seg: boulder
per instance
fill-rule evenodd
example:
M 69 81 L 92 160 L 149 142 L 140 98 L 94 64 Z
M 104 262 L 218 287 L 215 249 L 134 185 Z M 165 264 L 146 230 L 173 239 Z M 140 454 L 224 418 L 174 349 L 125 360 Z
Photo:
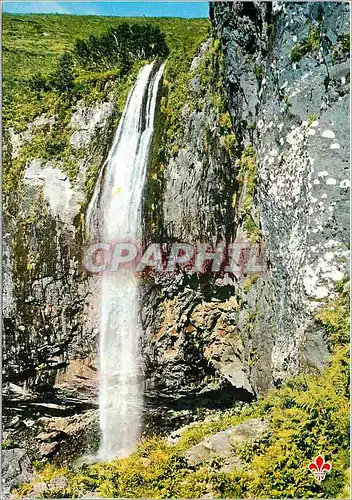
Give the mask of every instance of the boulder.
M 202 462 L 211 462 L 214 458 L 230 459 L 231 465 L 240 464 L 240 460 L 236 455 L 235 445 L 250 443 L 261 437 L 268 427 L 268 423 L 260 419 L 250 419 L 238 425 L 217 433 L 205 439 L 185 452 L 185 457 L 189 466 L 199 465 Z
M 46 433 L 44 432 L 37 435 L 37 439 L 42 442 L 48 442 L 57 440 L 65 437 L 66 435 L 64 432 L 60 431 L 52 431 L 54 432 L 50 432 Z
M 42 457 L 50 457 L 54 455 L 59 449 L 60 448 L 60 444 L 56 441 L 47 443 L 45 442 L 41 444 L 40 449 L 40 453 Z
M 49 485 L 50 489 L 61 490 L 68 488 L 69 482 L 66 476 L 61 475 L 55 477 L 50 480 Z
M 49 488 L 45 482 L 41 482 L 37 483 L 34 483 L 32 486 L 32 490 L 30 496 L 32 498 L 34 498 L 41 497 L 44 492 L 48 491 Z

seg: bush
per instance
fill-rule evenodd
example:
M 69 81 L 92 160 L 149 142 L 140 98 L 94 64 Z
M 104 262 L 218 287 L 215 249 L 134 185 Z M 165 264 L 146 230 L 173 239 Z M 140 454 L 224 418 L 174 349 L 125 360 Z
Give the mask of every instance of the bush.
M 295 45 L 292 49 L 291 54 L 291 58 L 292 62 L 298 62 L 306 55 L 313 52 L 319 48 L 321 39 L 321 31 L 320 27 L 316 27 L 310 26 L 308 34 L 306 38 L 300 43 Z
M 73 60 L 71 54 L 65 53 L 60 57 L 57 70 L 52 74 L 51 79 L 51 83 L 52 87 L 61 92 L 65 92 L 69 93 L 73 88 L 74 84 Z
M 38 73 L 38 74 L 33 75 L 33 77 L 29 78 L 28 82 L 27 83 L 28 88 L 32 91 L 39 93 L 42 91 L 46 92 L 50 90 L 51 86 L 47 78 Z
M 133 62 L 137 60 L 142 60 L 151 59 L 159 56 L 164 57 L 168 54 L 168 50 L 164 35 L 158 26 L 153 26 L 150 24 L 134 24 L 130 25 L 125 22 L 115 28 L 111 28 L 106 32 L 98 36 L 90 35 L 87 41 L 79 39 L 76 41 L 73 53 L 80 65 L 86 68 L 94 70 L 105 70 L 110 69 L 117 65 L 121 67 L 126 72 Z

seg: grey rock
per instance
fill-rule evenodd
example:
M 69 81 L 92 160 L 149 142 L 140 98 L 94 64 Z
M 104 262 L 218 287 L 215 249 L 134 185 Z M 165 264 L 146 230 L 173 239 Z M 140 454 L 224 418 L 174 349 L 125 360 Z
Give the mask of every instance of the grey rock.
M 63 431 L 52 431 L 54 432 L 42 433 L 41 433 L 37 435 L 37 439 L 42 442 L 49 442 L 54 441 L 61 437 L 63 433 L 61 432 Z
M 30 142 L 37 131 L 46 129 L 49 133 L 55 121 L 56 117 L 48 117 L 44 114 L 37 117 L 31 122 L 27 124 L 27 129 L 21 132 L 16 133 L 13 128 L 9 128 L 10 139 L 12 147 L 12 155 L 15 159 L 18 157 L 21 147 L 25 144 Z
M 8 425 L 9 428 L 17 427 L 20 423 L 20 417 L 18 416 L 16 416 L 12 418 Z
M 2 450 L 2 476 L 3 486 L 2 491 L 5 498 L 9 495 L 12 489 L 22 483 L 29 482 L 32 477 L 32 469 L 31 462 L 27 454 L 26 450 L 19 448 L 14 448 L 12 449 L 8 449 Z
M 33 483 L 31 492 L 30 497 L 35 498 L 39 497 L 39 498 L 43 496 L 43 493 L 46 493 L 49 489 L 48 485 L 44 482 L 36 482 L 38 483 Z
M 167 439 L 169 443 L 173 444 L 177 444 L 180 440 L 183 434 L 188 430 L 196 425 L 197 425 L 198 422 L 193 422 L 191 423 L 181 427 L 178 429 L 170 433 L 170 434 Z
M 27 167 L 24 177 L 24 183 L 34 186 L 38 186 L 43 189 L 43 194 L 44 198 L 48 203 L 50 210 L 54 217 L 58 216 L 63 222 L 72 223 L 73 219 L 79 212 L 81 203 L 83 202 L 83 193 L 81 189 L 74 189 L 66 174 L 62 173 L 62 166 L 60 163 L 56 165 L 54 162 L 48 162 L 44 164 L 38 159 L 33 159 Z
M 70 124 L 70 127 L 74 130 L 71 137 L 71 144 L 74 149 L 80 149 L 88 146 L 96 132 L 96 129 L 103 128 L 107 123 L 113 111 L 115 105 L 113 101 L 109 101 L 102 103 L 98 103 L 93 107 L 85 107 L 82 102 L 77 104 L 77 110 L 73 113 Z
M 64 369 L 70 360 L 84 358 L 96 352 L 96 330 L 90 322 L 87 296 L 89 288 L 86 275 L 80 266 L 82 249 L 82 242 L 78 231 L 80 224 L 79 219 L 86 194 L 85 185 L 87 173 L 92 164 L 100 164 L 106 156 L 110 141 L 114 132 L 111 128 L 115 106 L 113 102 L 109 102 L 93 106 L 93 124 L 88 122 L 92 116 L 79 105 L 78 113 L 71 123 L 72 130 L 94 126 L 94 133 L 85 148 L 72 161 L 77 163 L 78 174 L 75 183 L 62 171 L 68 166 L 59 161 L 45 162 L 38 158 L 30 158 L 26 165 L 21 188 L 21 196 L 9 194 L 5 200 L 4 265 L 5 284 L 4 309 L 4 336 L 3 353 L 4 367 L 3 382 L 14 382 L 19 385 L 18 396 L 23 389 L 51 387 L 55 384 L 56 371 Z M 38 128 L 51 126 L 43 119 L 38 119 L 31 129 L 30 141 Z M 92 388 L 90 397 L 95 398 Z M 26 345 L 26 355 L 22 354 Z
M 211 21 L 226 50 L 226 67 L 230 110 L 236 134 L 241 137 L 244 145 L 252 143 L 258 158 L 258 177 L 257 194 L 254 200 L 253 215 L 260 214 L 260 222 L 267 246 L 267 257 L 271 265 L 270 273 L 252 286 L 250 307 L 255 309 L 256 317 L 250 326 L 252 347 L 255 351 L 255 362 L 251 368 L 250 381 L 256 391 L 266 389 L 273 381 L 278 383 L 290 376 L 306 370 L 317 373 L 323 369 L 329 356 L 324 333 L 313 321 L 314 312 L 333 294 L 334 285 L 348 272 L 348 183 L 346 175 L 349 146 L 347 71 L 350 54 L 335 56 L 336 33 L 349 33 L 348 7 L 343 4 L 286 3 L 271 12 L 271 4 L 255 3 L 249 9 L 245 3 L 211 3 Z M 318 50 L 309 52 L 296 63 L 291 62 L 292 50 L 306 38 L 309 28 L 307 19 L 320 29 L 324 42 Z M 245 310 L 242 315 L 242 337 L 245 342 L 245 331 L 248 327 L 248 315 Z M 268 23 L 274 26 L 275 36 L 268 34 Z M 314 115 L 320 117 L 310 124 Z M 247 127 L 255 123 L 255 130 Z M 263 72 L 259 78 L 258 69 Z

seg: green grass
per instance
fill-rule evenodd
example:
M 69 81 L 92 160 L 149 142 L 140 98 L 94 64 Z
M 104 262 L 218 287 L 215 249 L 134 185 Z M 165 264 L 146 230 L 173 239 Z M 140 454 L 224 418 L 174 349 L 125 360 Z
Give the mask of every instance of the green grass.
M 158 25 L 165 35 L 170 52 L 165 71 L 166 75 L 177 65 L 178 61 L 189 62 L 201 42 L 207 35 L 210 25 L 207 19 L 135 18 L 125 18 L 94 16 L 50 15 L 18 15 L 4 14 L 2 38 L 3 46 L 3 123 L 5 128 L 3 185 L 5 196 L 18 191 L 21 186 L 22 175 L 26 165 L 32 158 L 40 158 L 44 161 L 53 160 L 62 160 L 64 164 L 63 168 L 73 183 L 78 173 L 78 161 L 86 151 L 74 151 L 70 145 L 71 130 L 68 126 L 74 104 L 81 99 L 87 106 L 113 97 L 116 103 L 113 127 L 117 126 L 129 91 L 134 83 L 141 65 L 148 61 L 136 61 L 127 74 L 122 73 L 120 68 L 116 67 L 108 71 L 89 71 L 74 61 L 74 84 L 72 90 L 67 93 L 51 87 L 35 89 L 28 84 L 35 77 L 50 79 L 57 70 L 59 61 L 63 54 L 70 52 L 78 38 L 87 39 L 91 34 L 98 35 L 126 21 L 131 24 L 140 23 Z M 21 148 L 18 158 L 12 161 L 10 143 L 7 131 L 12 126 L 16 132 L 24 131 L 34 118 L 43 114 L 56 117 L 56 122 L 50 134 L 40 130 L 32 140 Z M 89 173 L 87 184 L 86 195 L 90 193 L 98 166 L 94 165 Z M 187 73 L 189 66 L 184 64 L 183 71 Z
M 26 100 L 34 101 L 33 97 L 28 91 L 26 86 L 30 78 L 37 73 L 47 76 L 55 70 L 60 56 L 72 49 L 77 38 L 86 39 L 91 34 L 97 35 L 124 22 L 133 23 L 147 23 L 159 26 L 166 36 L 166 40 L 170 50 L 170 60 L 177 52 L 190 51 L 198 42 L 199 38 L 203 38 L 209 29 L 209 21 L 204 19 L 138 18 L 125 18 L 94 16 L 53 15 L 23 15 L 3 14 L 2 38 L 3 48 L 3 79 L 4 115 L 5 120 L 12 121 L 13 112 L 19 106 L 24 113 L 30 120 L 34 114 L 27 111 Z M 77 79 L 89 81 L 100 76 L 87 72 L 77 67 Z

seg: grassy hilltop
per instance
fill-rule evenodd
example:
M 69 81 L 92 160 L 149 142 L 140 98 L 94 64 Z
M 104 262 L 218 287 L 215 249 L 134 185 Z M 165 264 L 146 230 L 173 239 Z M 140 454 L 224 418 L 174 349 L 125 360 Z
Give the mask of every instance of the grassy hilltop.
M 181 55 L 187 60 L 191 59 L 200 42 L 205 38 L 211 25 L 207 19 L 143 18 L 126 18 L 95 16 L 83 16 L 46 14 L 38 15 L 34 14 L 20 15 L 4 14 L 2 38 L 3 44 L 3 88 L 5 125 L 7 121 L 16 126 L 24 125 L 24 118 L 32 119 L 36 114 L 36 110 L 41 111 L 43 96 L 34 95 L 28 88 L 28 80 L 38 73 L 45 77 L 52 73 L 57 66 L 60 56 L 72 50 L 77 39 L 87 39 L 91 34 L 98 35 L 124 22 L 157 25 L 166 36 L 166 41 L 170 51 L 170 60 L 174 59 L 177 55 Z M 76 66 L 75 71 L 76 80 L 85 81 L 96 87 L 114 77 L 105 73 L 93 73 Z
M 17 192 L 27 162 L 35 157 L 45 160 L 63 160 L 64 168 L 71 181 L 75 181 L 78 170 L 78 152 L 72 150 L 69 142 L 70 132 L 69 123 L 77 101 L 83 101 L 87 106 L 113 99 L 116 105 L 116 126 L 125 104 L 128 93 L 134 83 L 141 66 L 147 62 L 140 59 L 134 60 L 127 70 L 116 64 L 107 69 L 103 68 L 94 69 L 84 66 L 73 56 L 72 67 L 66 68 L 63 58 L 72 54 L 77 39 L 86 40 L 92 35 L 98 37 L 126 22 L 130 25 L 151 25 L 159 28 L 164 35 L 169 52 L 164 74 L 164 90 L 172 101 L 181 102 L 184 91 L 184 81 L 189 72 L 190 64 L 201 42 L 209 36 L 210 24 L 207 19 L 155 18 L 125 18 L 94 16 L 56 15 L 48 14 L 38 15 L 18 15 L 4 14 L 3 19 L 3 107 L 4 133 L 4 176 L 3 185 L 5 194 Z M 9 133 L 10 126 L 17 133 L 23 132 L 36 117 L 42 115 L 55 118 L 55 125 L 49 134 L 39 131 L 32 140 L 21 148 L 20 154 L 15 160 L 11 159 Z M 72 82 L 69 91 L 63 90 L 59 80 L 65 80 L 67 74 L 71 74 Z M 179 105 L 176 113 L 180 112 Z

